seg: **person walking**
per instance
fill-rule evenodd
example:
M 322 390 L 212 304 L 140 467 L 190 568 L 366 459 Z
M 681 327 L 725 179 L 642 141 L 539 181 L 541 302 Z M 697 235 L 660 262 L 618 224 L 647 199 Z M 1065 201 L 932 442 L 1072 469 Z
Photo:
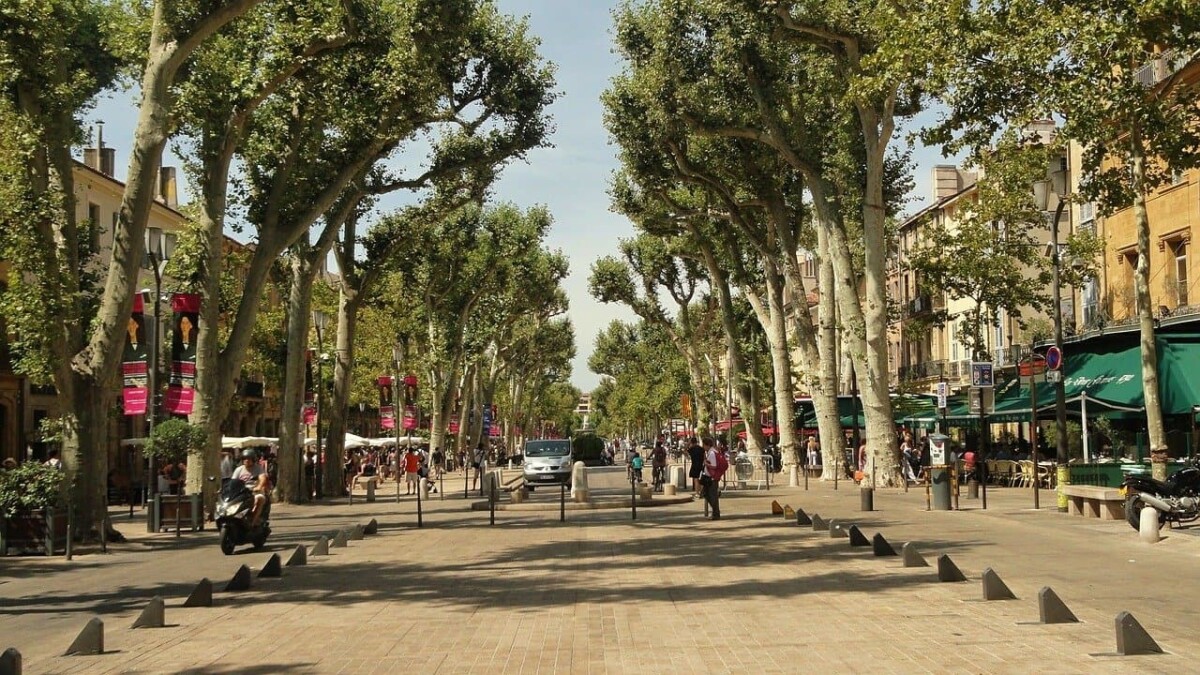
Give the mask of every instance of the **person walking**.
M 710 520 L 720 520 L 720 505 L 719 501 L 720 483 L 728 466 L 728 460 L 724 454 L 719 448 L 715 447 L 711 438 L 706 437 L 703 442 L 704 458 L 704 472 L 701 478 L 701 482 L 710 513 Z
M 421 458 L 417 453 L 416 448 L 410 445 L 407 450 L 404 457 L 404 463 L 406 486 L 406 495 L 415 494 L 419 486 L 418 482 L 419 478 L 418 474 L 421 462 Z
M 692 487 L 694 494 L 701 495 L 700 484 L 700 477 L 703 471 L 705 451 L 701 446 L 698 437 L 692 436 L 691 443 L 687 450 L 690 462 L 689 471 L 689 476 L 692 480 Z

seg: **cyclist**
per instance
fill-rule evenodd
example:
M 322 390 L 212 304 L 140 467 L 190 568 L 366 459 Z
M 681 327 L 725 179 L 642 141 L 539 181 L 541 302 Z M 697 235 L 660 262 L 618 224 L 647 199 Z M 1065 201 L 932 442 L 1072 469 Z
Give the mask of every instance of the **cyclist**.
M 643 477 L 642 472 L 644 464 L 644 460 L 636 448 L 632 448 L 630 452 L 628 463 L 627 465 L 629 478 L 631 482 L 641 482 Z
M 667 463 L 667 451 L 663 442 L 660 439 L 656 444 L 652 454 L 653 485 L 656 492 L 661 492 L 664 483 Z

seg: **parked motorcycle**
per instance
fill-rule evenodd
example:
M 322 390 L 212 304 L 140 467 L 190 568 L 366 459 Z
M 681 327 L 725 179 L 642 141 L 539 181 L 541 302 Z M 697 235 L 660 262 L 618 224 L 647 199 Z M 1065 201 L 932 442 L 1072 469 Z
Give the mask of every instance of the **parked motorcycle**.
M 1163 482 L 1144 474 L 1128 474 L 1118 491 L 1125 500 L 1125 511 L 1127 522 L 1135 529 L 1140 529 L 1140 515 L 1143 508 L 1152 508 L 1158 511 L 1160 526 L 1169 522 L 1184 523 L 1200 519 L 1200 470 L 1194 462 L 1174 472 Z
M 215 507 L 216 523 L 220 539 L 221 550 L 226 555 L 231 555 L 237 546 L 249 543 L 256 549 L 261 549 L 265 544 L 271 532 L 268 520 L 270 512 L 270 500 L 265 504 L 259 523 L 252 526 L 254 499 L 254 493 L 240 480 L 224 479 Z

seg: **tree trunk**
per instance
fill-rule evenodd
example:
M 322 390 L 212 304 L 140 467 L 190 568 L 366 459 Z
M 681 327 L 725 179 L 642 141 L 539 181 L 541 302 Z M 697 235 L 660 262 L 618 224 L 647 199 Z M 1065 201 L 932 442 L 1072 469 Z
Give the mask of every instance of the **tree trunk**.
M 801 462 L 799 445 L 796 436 L 794 420 L 794 401 L 791 353 L 787 337 L 787 320 L 784 296 L 783 281 L 777 271 L 768 265 L 768 296 L 771 325 L 768 331 L 773 372 L 775 414 L 774 427 L 779 440 L 778 452 L 792 466 L 789 470 L 789 483 L 793 488 L 800 484 L 795 468 Z
M 1135 272 L 1135 289 L 1140 331 L 1141 365 L 1148 440 L 1150 449 L 1152 477 L 1158 480 L 1167 480 L 1168 449 L 1166 444 L 1157 373 L 1157 347 L 1150 293 L 1150 229 L 1145 199 L 1145 160 L 1140 128 L 1133 124 L 1130 140 L 1132 150 L 1131 157 L 1133 201 L 1133 208 L 1138 237 L 1137 242 L 1138 260 Z
M 817 416 L 822 467 L 822 481 L 834 480 L 841 461 L 844 440 L 838 404 L 839 384 L 838 379 L 839 363 L 838 324 L 836 297 L 836 277 L 829 247 L 828 234 L 823 230 L 818 230 L 818 259 L 819 288 L 818 309 L 819 332 L 818 343 L 820 364 L 819 373 L 819 392 L 813 394 L 814 411 Z
M 308 501 L 310 495 L 302 493 L 303 482 L 300 457 L 306 452 L 301 441 L 302 411 L 304 400 L 311 302 L 313 284 L 315 277 L 305 255 L 296 253 L 291 256 L 290 265 L 291 276 L 287 309 L 286 335 L 288 347 L 285 366 L 281 412 L 278 466 L 279 481 L 275 491 L 277 500 L 294 503 Z
M 346 414 L 352 382 L 352 372 L 354 357 L 354 338 L 356 333 L 358 313 L 362 297 L 342 283 L 340 290 L 333 379 L 333 391 L 329 401 L 322 409 L 322 414 L 328 415 L 327 427 L 325 484 L 328 494 L 340 494 L 340 489 L 345 482 L 342 460 L 346 430 Z
M 863 299 L 866 346 L 864 361 L 866 368 L 857 372 L 866 418 L 868 451 L 873 460 L 872 487 L 879 484 L 888 487 L 904 485 L 904 478 L 900 471 L 900 455 L 896 440 L 895 425 L 890 397 L 887 342 L 888 314 L 886 287 L 886 264 L 888 256 L 885 228 L 886 205 L 884 201 L 883 178 L 887 134 L 882 131 L 878 137 L 866 132 L 867 163 L 863 207 L 864 269 L 865 289 Z M 879 124 L 863 124 L 871 130 L 879 128 Z M 867 122 L 873 121 L 875 117 L 868 117 Z

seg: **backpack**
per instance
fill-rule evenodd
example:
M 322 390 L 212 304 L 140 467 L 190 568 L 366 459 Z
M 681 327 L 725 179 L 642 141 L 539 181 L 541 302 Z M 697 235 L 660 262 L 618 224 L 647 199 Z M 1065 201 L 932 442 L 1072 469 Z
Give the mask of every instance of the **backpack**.
M 643 468 L 644 462 L 643 458 L 639 455 L 634 457 L 631 462 L 633 469 L 637 470 L 641 470 Z
M 716 466 L 711 470 L 712 478 L 715 480 L 720 480 L 729 468 L 729 464 L 727 456 L 722 452 L 716 452 Z

